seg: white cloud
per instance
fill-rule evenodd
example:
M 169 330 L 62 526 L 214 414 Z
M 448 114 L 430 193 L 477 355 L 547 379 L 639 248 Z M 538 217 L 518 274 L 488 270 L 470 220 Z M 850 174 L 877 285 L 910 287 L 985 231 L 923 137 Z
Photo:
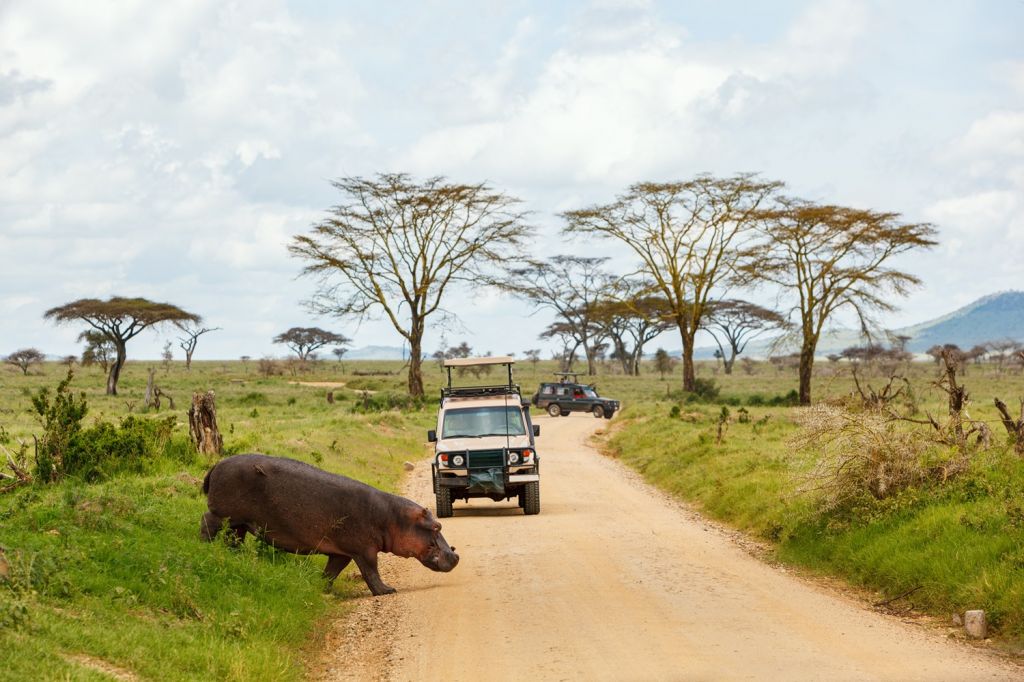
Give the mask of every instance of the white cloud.
M 943 248 L 913 264 L 938 289 L 953 257 L 964 272 L 1006 272 L 1020 262 L 1021 208 L 1024 179 L 1024 62 L 990 63 L 987 54 L 956 54 L 963 72 L 937 84 L 919 85 L 930 74 L 907 64 L 934 64 L 954 38 L 913 8 L 840 0 L 808 1 L 783 21 L 783 8 L 767 13 L 775 21 L 708 38 L 701 26 L 731 27 L 718 5 L 611 0 L 564 7 L 538 3 L 458 16 L 430 10 L 314 9 L 275 0 L 213 4 L 190 0 L 153 4 L 136 0 L 103 9 L 73 1 L 3 3 L 0 13 L 0 245 L 7 266 L 0 273 L 0 335 L 7 344 L 37 345 L 41 328 L 57 345 L 75 334 L 56 335 L 39 320 L 42 310 L 72 297 L 115 293 L 147 295 L 194 307 L 225 331 L 209 342 L 224 357 L 267 352 L 272 331 L 312 321 L 298 304 L 312 289 L 285 248 L 292 235 L 305 230 L 335 198 L 324 180 L 339 175 L 399 170 L 485 180 L 524 199 L 541 227 L 537 250 L 614 254 L 610 244 L 565 242 L 555 212 L 609 198 L 635 180 L 752 170 L 789 181 L 795 193 L 901 211 L 910 219 L 931 218 L 942 228 Z M 516 327 L 522 348 L 539 345 L 533 335 L 547 323 L 539 315 Z M 385 325 L 366 324 L 357 343 L 395 344 Z M 503 310 L 507 301 L 492 294 L 479 299 L 487 316 Z M 989 293 L 993 284 L 961 281 L 961 292 Z M 930 293 L 932 302 L 934 313 L 945 312 L 946 296 Z M 472 344 L 505 352 L 507 338 Z M 971 24 L 950 29 L 973 34 Z
M 972 123 L 964 138 L 957 143 L 957 153 L 967 157 L 978 157 L 978 160 L 986 160 L 1005 156 L 1024 157 L 1024 110 L 997 110 Z

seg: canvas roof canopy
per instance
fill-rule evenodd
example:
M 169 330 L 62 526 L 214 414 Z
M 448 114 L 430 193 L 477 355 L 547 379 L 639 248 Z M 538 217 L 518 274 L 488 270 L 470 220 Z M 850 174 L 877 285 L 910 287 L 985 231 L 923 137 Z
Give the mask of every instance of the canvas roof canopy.
M 444 360 L 444 367 L 463 367 L 492 365 L 509 365 L 514 364 L 515 360 L 510 356 L 494 356 L 492 357 L 464 358 L 450 358 Z

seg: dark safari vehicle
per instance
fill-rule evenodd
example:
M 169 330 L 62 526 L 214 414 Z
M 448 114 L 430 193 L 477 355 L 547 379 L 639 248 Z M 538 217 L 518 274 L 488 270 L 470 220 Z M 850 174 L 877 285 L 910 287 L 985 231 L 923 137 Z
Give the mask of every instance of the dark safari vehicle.
M 512 357 L 446 359 L 444 365 L 448 374 L 448 386 L 442 389 L 436 430 L 428 431 L 428 440 L 436 445 L 432 471 L 437 517 L 450 517 L 453 513 L 453 501 L 457 499 L 486 498 L 496 501 L 517 498 L 526 515 L 538 514 L 540 510 L 539 477 L 539 457 L 535 448 L 535 439 L 541 430 L 531 422 L 528 402 L 523 401 L 519 386 L 512 382 Z M 497 385 L 454 387 L 452 383 L 452 368 L 463 368 L 502 364 L 507 367 L 507 382 Z
M 566 416 L 573 412 L 588 412 L 599 418 L 611 419 L 620 406 L 619 401 L 598 396 L 595 385 L 580 384 L 577 380 L 578 374 L 574 373 L 560 372 L 554 374 L 560 378 L 559 382 L 543 382 L 532 399 L 533 405 L 545 410 L 551 417 Z

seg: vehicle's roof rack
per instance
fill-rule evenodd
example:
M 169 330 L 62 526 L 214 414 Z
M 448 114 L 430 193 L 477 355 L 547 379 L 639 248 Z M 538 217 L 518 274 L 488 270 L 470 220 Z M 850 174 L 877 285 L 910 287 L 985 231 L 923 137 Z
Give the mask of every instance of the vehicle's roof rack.
M 553 375 L 560 377 L 561 382 L 567 382 L 571 376 L 573 382 L 577 382 L 577 379 L 581 372 L 554 372 Z
M 487 357 L 465 358 L 448 358 L 444 359 L 444 367 L 464 367 L 493 365 L 512 365 L 515 361 L 513 357 L 509 356 L 485 356 Z
M 441 390 L 442 399 L 446 397 L 482 397 L 508 395 L 520 395 L 520 386 L 517 384 L 503 384 L 499 385 L 472 386 L 454 387 L 443 387 Z
M 467 397 L 478 396 L 520 394 L 519 385 L 513 383 L 512 366 L 515 360 L 510 356 L 490 356 L 475 358 L 449 358 L 444 360 L 444 367 L 447 372 L 447 387 L 442 388 L 441 392 L 442 400 L 446 397 L 453 396 Z M 490 366 L 493 365 L 505 365 L 507 369 L 507 383 L 499 385 L 453 387 L 452 382 L 452 367 L 459 368 L 461 373 L 462 368 L 478 366 Z

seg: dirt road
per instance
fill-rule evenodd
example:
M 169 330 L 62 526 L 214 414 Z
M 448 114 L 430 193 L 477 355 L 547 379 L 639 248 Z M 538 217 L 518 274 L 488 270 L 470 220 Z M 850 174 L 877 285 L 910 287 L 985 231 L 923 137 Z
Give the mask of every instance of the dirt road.
M 325 657 L 310 671 L 321 679 L 460 680 L 689 680 L 693 679 L 1020 680 L 1024 670 L 866 608 L 861 604 L 762 563 L 739 548 L 733 540 L 647 486 L 619 464 L 595 453 L 585 442 L 606 421 L 575 415 L 561 419 L 537 418 L 543 432 L 537 446 L 542 454 L 541 515 L 526 518 L 514 502 L 456 503 L 455 517 L 444 521 L 444 535 L 461 553 L 461 564 L 450 574 L 431 573 L 413 560 L 389 558 L 381 562 L 384 579 L 400 591 L 395 596 L 362 599 L 355 615 L 328 633 Z M 433 510 L 429 468 L 419 464 L 408 482 L 407 494 Z

